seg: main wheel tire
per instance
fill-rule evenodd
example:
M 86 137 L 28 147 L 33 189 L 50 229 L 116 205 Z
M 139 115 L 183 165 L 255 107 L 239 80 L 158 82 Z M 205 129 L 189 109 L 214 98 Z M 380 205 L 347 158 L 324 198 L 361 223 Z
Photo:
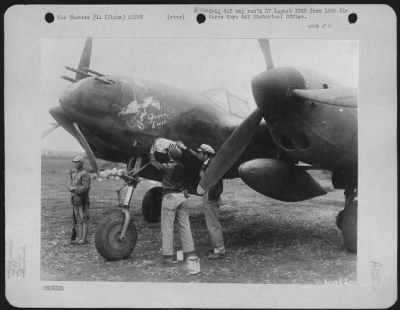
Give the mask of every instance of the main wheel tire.
M 137 239 L 137 231 L 133 220 L 131 220 L 128 226 L 124 240 L 120 240 L 120 235 L 124 222 L 124 216 L 122 212 L 115 212 L 105 217 L 99 224 L 96 230 L 95 237 L 95 246 L 100 255 L 107 260 L 112 261 L 128 258 L 135 247 Z
M 343 218 L 344 210 L 341 210 L 336 217 L 336 226 L 341 230 L 342 230 L 343 222 Z
M 355 201 L 352 206 L 347 207 L 343 212 L 342 219 L 342 229 L 343 239 L 344 245 L 347 250 L 352 253 L 357 253 L 357 201 Z
M 154 187 L 147 191 L 147 192 L 144 196 L 142 202 L 142 213 L 146 221 L 150 222 L 151 223 L 156 223 L 160 221 L 161 214 L 162 194 L 162 188 L 160 187 Z

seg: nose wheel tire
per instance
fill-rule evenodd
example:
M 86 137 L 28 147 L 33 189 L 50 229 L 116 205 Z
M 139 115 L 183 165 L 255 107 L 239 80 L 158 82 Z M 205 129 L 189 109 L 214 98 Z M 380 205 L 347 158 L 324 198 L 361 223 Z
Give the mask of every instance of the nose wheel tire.
M 161 212 L 162 196 L 162 188 L 160 187 L 154 187 L 147 191 L 147 192 L 144 196 L 142 202 L 142 213 L 146 221 L 150 222 L 151 223 L 156 223 L 160 221 Z
M 105 217 L 99 224 L 96 230 L 95 237 L 95 246 L 100 255 L 107 260 L 112 261 L 123 259 L 127 259 L 130 255 L 135 247 L 137 240 L 137 231 L 133 220 L 131 220 L 126 231 L 125 238 L 121 239 L 120 236 L 124 222 L 124 215 L 120 212 L 115 212 Z

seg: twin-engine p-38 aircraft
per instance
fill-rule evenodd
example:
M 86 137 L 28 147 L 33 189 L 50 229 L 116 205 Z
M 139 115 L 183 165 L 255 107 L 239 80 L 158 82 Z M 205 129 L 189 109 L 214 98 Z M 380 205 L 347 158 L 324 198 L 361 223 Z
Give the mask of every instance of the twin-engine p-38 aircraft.
M 253 78 L 251 84 L 257 108 L 244 120 L 223 110 L 204 96 L 192 93 L 152 81 L 120 75 L 106 75 L 90 69 L 92 38 L 86 41 L 77 69 L 66 67 L 77 74 L 74 78 L 62 76 L 71 83 L 60 97 L 60 105 L 49 110 L 56 122 L 77 139 L 85 150 L 94 171 L 98 171 L 96 158 L 117 162 L 127 163 L 127 173 L 125 177 L 128 187 L 125 199 L 119 203 L 122 211 L 104 218 L 97 228 L 95 238 L 96 247 L 101 255 L 110 261 L 129 257 L 136 244 L 136 229 L 130 217 L 129 204 L 140 177 L 160 181 L 161 175 L 152 165 L 148 165 L 150 149 L 155 139 L 160 137 L 175 141 L 179 140 L 192 149 L 203 143 L 211 145 L 218 152 L 201 180 L 198 175 L 200 165 L 185 158 L 187 170 L 185 180 L 186 186 L 192 194 L 200 194 L 222 178 L 241 178 L 249 187 L 266 196 L 282 201 L 293 202 L 305 200 L 327 193 L 307 172 L 308 169 L 322 169 L 332 171 L 332 182 L 335 189 L 345 189 L 345 208 L 338 214 L 337 225 L 342 230 L 345 248 L 354 253 L 357 247 L 357 143 L 357 89 L 346 88 L 333 81 L 312 71 L 290 67 L 274 68 L 268 39 L 260 39 L 259 43 L 266 62 L 266 70 Z M 156 187 L 149 190 L 143 198 L 142 209 L 145 218 L 149 221 L 158 221 L 161 207 L 161 189 Z

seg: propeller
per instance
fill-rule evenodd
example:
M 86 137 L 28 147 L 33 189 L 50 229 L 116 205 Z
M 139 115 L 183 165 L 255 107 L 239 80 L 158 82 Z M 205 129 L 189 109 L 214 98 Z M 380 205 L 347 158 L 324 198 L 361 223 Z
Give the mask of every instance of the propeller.
M 91 149 L 91 148 L 86 139 L 83 135 L 78 125 L 71 120 L 60 106 L 50 108 L 50 113 L 57 122 L 57 126 L 61 126 L 68 132 L 77 139 L 80 144 L 84 149 L 91 165 L 96 174 L 98 173 L 98 165 L 95 157 Z
M 72 124 L 72 125 L 74 129 L 76 138 L 84 149 L 88 157 L 90 163 L 93 169 L 96 174 L 98 173 L 98 167 L 96 159 L 87 141 L 81 132 L 77 124 L 75 123 Z
M 224 176 L 224 175 L 237 160 L 249 144 L 253 136 L 257 130 L 262 117 L 261 111 L 257 108 L 242 122 L 228 138 L 219 150 L 215 157 L 211 162 L 200 182 L 197 191 L 201 195 L 204 191 L 216 184 L 216 182 Z
M 43 139 L 53 131 L 60 126 L 59 124 L 55 123 L 50 123 L 51 127 L 42 132 L 41 138 Z
M 90 65 L 91 56 L 92 50 L 92 38 L 87 38 L 82 52 L 78 68 L 78 70 L 82 70 L 89 69 Z M 78 72 L 77 71 L 75 78 L 78 81 L 86 77 L 88 76 L 82 73 Z
M 47 130 L 42 134 L 42 139 L 46 136 L 56 128 L 61 126 L 77 139 L 80 144 L 84 149 L 88 157 L 90 163 L 94 171 L 98 174 L 98 166 L 94 155 L 89 144 L 79 128 L 78 124 L 73 121 L 65 112 L 62 106 L 62 99 L 60 99 L 61 106 L 54 107 L 49 110 L 49 112 L 55 120 L 56 120 L 57 124 L 53 124 L 53 127 Z M 79 61 L 78 69 L 74 69 L 69 67 L 67 69 L 76 73 L 75 79 L 66 77 L 62 77 L 72 82 L 76 82 L 88 76 L 87 71 L 91 71 L 89 68 L 90 64 L 92 49 L 92 38 L 87 38 Z M 100 73 L 92 71 L 99 75 Z
M 200 181 L 197 190 L 198 194 L 202 194 L 211 187 L 217 183 L 239 158 L 246 148 L 257 131 L 260 122 L 262 118 L 262 111 L 257 107 L 234 131 L 225 142 L 219 150 Z M 259 39 L 258 41 L 264 56 L 267 70 L 273 69 L 274 65 L 273 65 L 269 41 L 268 39 Z
M 82 79 L 87 77 L 86 71 L 90 70 L 90 65 L 92 50 L 92 38 L 88 37 L 86 40 L 81 56 L 75 78 L 78 81 Z M 72 133 L 84 149 L 88 157 L 90 163 L 92 167 L 96 174 L 98 173 L 98 167 L 96 159 L 87 141 L 76 123 L 72 123 L 71 129 Z

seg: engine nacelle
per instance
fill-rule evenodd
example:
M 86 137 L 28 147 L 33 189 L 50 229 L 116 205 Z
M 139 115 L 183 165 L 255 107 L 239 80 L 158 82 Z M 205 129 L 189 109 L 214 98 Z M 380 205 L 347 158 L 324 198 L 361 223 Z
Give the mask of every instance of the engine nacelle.
M 289 202 L 301 201 L 325 194 L 326 192 L 303 168 L 297 167 L 287 162 L 280 160 L 262 158 L 264 159 L 256 159 L 243 163 L 239 168 L 239 175 L 246 184 L 257 192 L 274 199 Z

